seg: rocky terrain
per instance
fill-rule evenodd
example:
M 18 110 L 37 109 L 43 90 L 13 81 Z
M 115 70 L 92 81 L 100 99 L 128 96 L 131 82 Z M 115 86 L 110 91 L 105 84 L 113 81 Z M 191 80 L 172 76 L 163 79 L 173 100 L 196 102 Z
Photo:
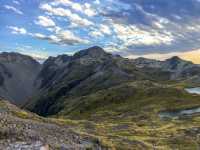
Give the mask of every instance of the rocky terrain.
M 5 101 L 0 100 L 0 149 L 3 150 L 41 150 L 46 150 L 53 149 L 51 150 L 60 149 L 66 150 L 71 149 L 102 149 L 98 142 L 98 140 L 92 137 L 84 135 L 80 135 L 76 133 L 66 125 L 61 124 L 58 120 L 53 120 L 42 118 L 36 115 L 19 109 L 15 106 Z

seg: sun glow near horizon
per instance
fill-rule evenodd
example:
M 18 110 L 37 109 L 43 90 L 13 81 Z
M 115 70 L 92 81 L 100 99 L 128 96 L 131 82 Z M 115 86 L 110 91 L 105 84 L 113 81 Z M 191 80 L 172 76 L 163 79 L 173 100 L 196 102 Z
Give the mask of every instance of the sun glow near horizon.
M 200 64 L 200 49 L 196 49 L 198 50 L 194 50 L 185 52 L 175 52 L 164 54 L 159 53 L 155 53 L 143 55 L 132 55 L 126 56 L 127 58 L 134 59 L 140 57 L 142 57 L 150 59 L 163 60 L 165 60 L 174 56 L 176 56 L 180 57 L 180 58 L 185 60 L 190 61 L 196 64 Z

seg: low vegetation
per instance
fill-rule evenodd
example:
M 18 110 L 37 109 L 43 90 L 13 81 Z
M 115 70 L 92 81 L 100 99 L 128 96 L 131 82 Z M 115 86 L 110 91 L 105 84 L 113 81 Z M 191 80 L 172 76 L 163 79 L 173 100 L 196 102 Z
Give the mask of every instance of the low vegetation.
M 187 93 L 183 88 L 185 86 L 178 86 L 170 83 L 164 85 L 147 81 L 141 81 L 139 82 L 133 82 L 124 84 L 105 90 L 103 90 L 93 94 L 73 99 L 66 100 L 64 105 L 65 107 L 56 117 L 60 118 L 58 121 L 64 124 L 70 125 L 76 132 L 87 134 L 97 137 L 102 144 L 113 149 L 167 149 L 178 149 L 182 150 L 197 149 L 199 148 L 200 122 L 200 115 L 187 116 L 177 119 L 160 119 L 158 113 L 162 111 L 171 110 L 172 111 L 200 106 L 200 96 Z

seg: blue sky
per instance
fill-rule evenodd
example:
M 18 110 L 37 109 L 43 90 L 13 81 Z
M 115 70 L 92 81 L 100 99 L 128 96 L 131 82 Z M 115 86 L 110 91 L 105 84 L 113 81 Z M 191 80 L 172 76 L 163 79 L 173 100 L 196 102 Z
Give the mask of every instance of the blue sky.
M 60 54 L 72 54 L 77 51 L 83 49 L 96 45 L 103 47 L 106 51 L 119 54 L 123 56 L 133 58 L 141 56 L 152 58 L 161 59 L 169 57 L 173 55 L 177 55 L 190 60 L 195 60 L 200 59 L 197 54 L 200 54 L 200 0 L 0 0 L 0 51 L 14 51 L 30 55 L 37 58 L 45 58 L 49 56 L 54 56 Z

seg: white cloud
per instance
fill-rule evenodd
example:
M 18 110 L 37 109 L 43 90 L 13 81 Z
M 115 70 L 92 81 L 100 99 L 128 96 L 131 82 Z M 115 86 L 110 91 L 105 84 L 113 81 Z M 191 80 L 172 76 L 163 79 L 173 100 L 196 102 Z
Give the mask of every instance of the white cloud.
M 110 27 L 104 24 L 100 24 L 99 26 L 96 26 L 96 28 L 90 28 L 93 30 L 89 32 L 89 35 L 96 38 L 103 37 L 106 35 L 111 35 L 112 31 L 111 31 Z
M 40 33 L 36 33 L 32 35 L 35 37 L 41 39 L 45 39 L 46 37 L 46 36 Z
M 96 38 L 103 37 L 105 35 L 103 34 L 99 31 L 96 30 L 94 31 L 89 32 L 89 35 Z
M 63 45 L 74 45 L 78 44 L 82 43 L 80 44 L 85 44 L 89 42 L 88 40 L 82 39 L 77 36 L 72 32 L 68 30 L 60 30 L 59 32 L 54 35 L 46 35 L 39 33 L 31 33 L 31 37 L 32 36 L 36 38 L 49 41 L 51 43 Z
M 15 51 L 22 54 L 31 56 L 31 57 L 35 59 L 41 63 L 43 63 L 45 59 L 46 60 L 49 56 L 48 51 L 46 51 L 46 48 L 42 47 L 38 46 L 40 47 L 36 47 L 32 45 L 25 45 L 17 43 L 15 45 L 17 46 L 13 48 L 11 48 L 11 51 Z
M 8 26 L 8 27 L 11 31 L 12 34 L 27 34 L 27 32 L 25 28 L 21 28 L 14 26 Z
M 70 0 L 54 0 L 54 2 L 50 3 L 55 6 L 56 6 L 60 4 L 67 5 L 69 5 L 73 2 Z
M 108 52 L 112 53 L 115 52 L 113 53 L 119 52 L 125 50 L 126 50 L 126 49 L 123 44 L 113 43 L 115 42 L 110 42 L 104 46 L 104 50 Z
M 35 23 L 44 27 L 51 27 L 55 26 L 55 22 L 51 19 L 48 17 L 44 16 L 40 16 L 39 15 L 38 20 L 35 21 Z
M 55 27 L 51 27 L 47 28 L 47 30 L 53 32 L 57 33 L 62 30 L 61 29 L 59 26 L 53 26 Z
M 105 34 L 111 35 L 110 34 L 112 33 L 110 27 L 106 25 L 102 24 L 101 24 L 99 28 L 99 30 Z
M 12 6 L 8 5 L 4 5 L 4 9 L 5 8 L 9 10 L 13 10 L 12 11 L 18 14 L 23 15 L 23 12 L 16 8 Z
M 95 0 L 94 3 L 95 4 L 99 5 L 100 4 L 100 0 Z
M 27 32 L 25 28 L 22 28 L 14 26 L 7 26 L 9 27 L 6 27 L 10 29 L 12 34 L 18 34 L 25 35 L 25 34 L 33 37 L 36 38 L 49 41 L 51 43 L 62 45 L 69 45 L 84 44 L 88 44 L 89 42 L 88 40 L 84 39 L 81 38 L 77 36 L 72 32 L 68 30 L 63 30 L 59 27 L 55 26 L 56 27 L 51 28 L 55 33 L 50 35 L 46 35 L 41 33 L 35 33 Z
M 20 5 L 20 2 L 16 0 L 13 0 L 13 3 L 17 5 Z
M 115 32 L 117 37 L 120 41 L 124 42 L 124 45 L 128 47 L 128 46 L 137 45 L 153 45 L 170 44 L 174 40 L 172 35 L 170 32 L 162 33 L 161 33 L 156 30 L 151 29 L 145 30 L 143 30 L 139 28 L 136 26 L 132 25 L 128 25 L 118 24 L 114 23 L 113 25 L 114 29 Z
M 74 44 L 80 43 L 85 44 L 89 42 L 89 41 L 82 39 L 74 35 L 71 31 L 65 30 L 64 31 L 60 31 L 57 35 L 57 37 L 61 40 L 58 42 L 65 44 L 73 45 Z
M 97 13 L 94 8 L 93 9 L 89 3 L 86 3 L 82 4 L 78 3 L 68 0 L 56 0 L 52 3 L 51 3 L 52 5 L 57 6 L 61 4 L 62 5 L 71 7 L 72 9 L 78 12 L 80 12 L 86 15 L 92 17 L 90 16 L 95 16 Z
M 54 35 L 46 35 L 39 33 L 31 33 L 30 35 L 34 37 L 42 40 L 46 40 L 50 42 L 51 43 L 55 43 L 59 44 L 60 40 L 59 38 Z
M 85 3 L 83 6 L 83 10 L 81 12 L 85 14 L 87 14 L 85 15 L 92 17 L 90 16 L 94 16 L 98 13 L 94 10 L 96 9 L 93 9 L 89 3 Z
M 80 17 L 79 15 L 71 12 L 71 10 L 62 8 L 61 7 L 57 8 L 55 8 L 51 6 L 48 4 L 44 4 L 40 6 L 41 9 L 48 12 L 49 14 L 63 17 L 67 17 L 71 23 L 75 24 L 79 26 L 88 26 L 93 25 L 93 23 L 85 18 Z

